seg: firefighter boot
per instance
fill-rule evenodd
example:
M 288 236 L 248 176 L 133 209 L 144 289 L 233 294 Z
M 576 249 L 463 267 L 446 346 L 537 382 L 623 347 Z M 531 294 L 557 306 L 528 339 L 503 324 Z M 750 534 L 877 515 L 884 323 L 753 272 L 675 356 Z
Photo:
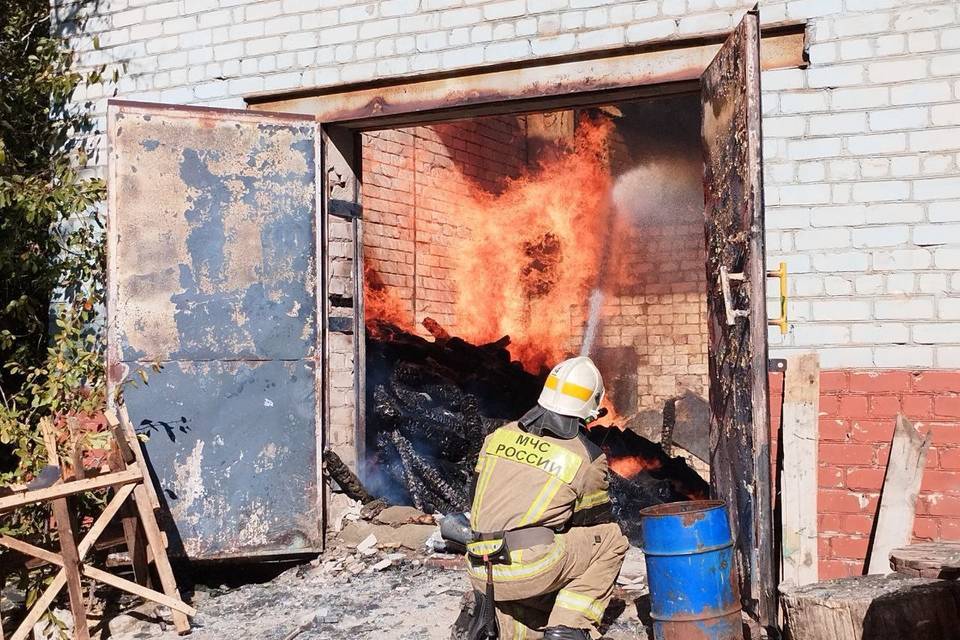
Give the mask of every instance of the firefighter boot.
M 549 627 L 544 630 L 543 640 L 590 640 L 591 636 L 588 630 L 584 629 L 573 628 L 565 626 L 557 626 L 553 627 Z

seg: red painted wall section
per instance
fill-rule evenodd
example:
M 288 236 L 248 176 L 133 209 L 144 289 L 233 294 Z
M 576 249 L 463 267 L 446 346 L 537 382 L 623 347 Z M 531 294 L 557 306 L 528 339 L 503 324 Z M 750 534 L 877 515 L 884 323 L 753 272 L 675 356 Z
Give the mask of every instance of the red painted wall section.
M 877 509 L 897 413 L 902 412 L 924 434 L 932 432 L 933 436 L 917 506 L 914 536 L 916 541 L 941 540 L 960 540 L 960 371 L 848 370 L 822 371 L 820 384 L 818 528 L 819 532 L 820 580 L 861 574 Z M 781 416 L 783 375 L 771 374 L 771 422 L 776 446 Z

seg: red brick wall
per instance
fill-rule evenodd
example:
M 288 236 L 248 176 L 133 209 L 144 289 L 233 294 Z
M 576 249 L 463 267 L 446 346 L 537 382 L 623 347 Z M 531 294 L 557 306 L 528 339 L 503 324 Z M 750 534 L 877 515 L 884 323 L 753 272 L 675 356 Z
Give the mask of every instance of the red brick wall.
M 818 519 L 820 566 L 820 579 L 862 574 L 885 471 L 896 413 L 901 412 L 912 421 L 921 433 L 934 433 L 921 488 L 914 530 L 914 540 L 960 540 L 960 371 L 838 370 L 821 373 Z M 774 432 L 778 431 L 782 398 L 782 376 L 771 376 L 771 414 Z
M 425 333 L 419 323 L 425 317 L 431 317 L 450 329 L 456 329 L 457 320 L 453 307 L 455 286 L 450 277 L 449 247 L 454 236 L 465 232 L 456 220 L 455 203 L 475 187 L 496 193 L 505 178 L 519 175 L 526 161 L 525 126 L 523 117 L 502 116 L 405 129 L 376 131 L 363 134 L 364 257 L 373 265 L 383 281 L 408 309 L 418 330 Z M 463 182 L 451 181 L 451 175 L 463 175 Z M 449 172 L 455 166 L 459 172 Z

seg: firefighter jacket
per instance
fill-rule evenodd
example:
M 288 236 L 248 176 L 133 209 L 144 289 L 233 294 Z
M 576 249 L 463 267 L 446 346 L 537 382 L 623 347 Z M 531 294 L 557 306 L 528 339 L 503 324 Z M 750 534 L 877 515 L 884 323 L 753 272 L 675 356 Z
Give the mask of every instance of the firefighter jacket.
M 609 470 L 605 455 L 582 432 L 575 438 L 566 440 L 547 435 L 535 436 L 524 431 L 514 422 L 497 429 L 485 439 L 478 459 L 471 516 L 471 527 L 475 532 L 489 534 L 538 526 L 548 527 L 558 532 L 574 527 L 611 522 L 608 474 Z

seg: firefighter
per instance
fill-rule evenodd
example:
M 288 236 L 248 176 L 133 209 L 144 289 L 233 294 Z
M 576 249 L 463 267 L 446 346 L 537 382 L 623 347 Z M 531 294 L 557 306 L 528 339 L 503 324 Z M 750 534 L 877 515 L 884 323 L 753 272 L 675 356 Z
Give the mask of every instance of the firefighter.
M 585 426 L 598 417 L 605 392 L 600 372 L 588 357 L 576 357 L 560 363 L 550 372 L 537 404 L 518 421 L 502 426 L 486 437 L 478 459 L 470 521 L 473 539 L 467 546 L 468 574 L 482 604 L 489 607 L 492 596 L 500 640 L 582 640 L 601 637 L 598 629 L 629 544 L 612 516 L 608 486 L 608 466 L 604 453 L 585 436 Z M 496 637 L 492 631 L 478 637 Z

